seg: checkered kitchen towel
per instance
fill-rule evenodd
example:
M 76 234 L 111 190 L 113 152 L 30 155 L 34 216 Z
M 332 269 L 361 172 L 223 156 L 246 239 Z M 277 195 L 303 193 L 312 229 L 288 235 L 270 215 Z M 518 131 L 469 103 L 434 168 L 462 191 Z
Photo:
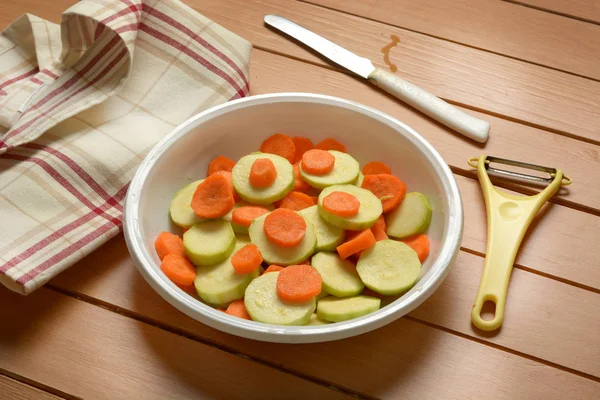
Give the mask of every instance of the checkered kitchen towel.
M 248 73 L 251 44 L 202 16 L 177 0 L 83 0 L 66 11 L 59 26 L 31 15 L 24 15 L 3 31 L 0 37 L 0 283 L 22 294 L 30 293 L 117 234 L 120 230 L 124 196 L 137 167 L 152 146 L 176 126 L 191 116 L 210 107 L 249 94 Z

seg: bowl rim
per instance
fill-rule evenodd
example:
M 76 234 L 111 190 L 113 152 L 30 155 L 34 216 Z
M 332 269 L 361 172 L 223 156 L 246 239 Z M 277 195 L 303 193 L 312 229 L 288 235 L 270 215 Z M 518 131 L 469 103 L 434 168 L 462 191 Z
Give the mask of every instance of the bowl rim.
M 131 182 L 126 195 L 123 220 L 124 235 L 129 252 L 137 268 L 149 285 L 166 301 L 185 314 L 209 326 L 234 335 L 264 341 L 287 343 L 300 343 L 321 342 L 340 339 L 368 332 L 383 326 L 409 313 L 425 301 L 443 282 L 459 252 L 463 229 L 463 212 L 461 196 L 453 174 L 439 153 L 411 127 L 391 116 L 374 108 L 341 98 L 319 94 L 296 92 L 285 92 L 250 96 L 230 101 L 206 110 L 193 116 L 176 127 L 153 147 L 138 168 Z M 442 181 L 449 205 L 448 224 L 442 240 L 439 254 L 427 273 L 407 292 L 395 301 L 375 312 L 353 320 L 318 326 L 280 326 L 245 320 L 227 315 L 191 297 L 151 266 L 155 263 L 142 245 L 143 239 L 138 222 L 139 196 L 148 175 L 157 160 L 171 145 L 193 129 L 211 119 L 247 106 L 275 102 L 305 102 L 332 105 L 364 114 L 393 128 L 420 149 L 430 161 Z

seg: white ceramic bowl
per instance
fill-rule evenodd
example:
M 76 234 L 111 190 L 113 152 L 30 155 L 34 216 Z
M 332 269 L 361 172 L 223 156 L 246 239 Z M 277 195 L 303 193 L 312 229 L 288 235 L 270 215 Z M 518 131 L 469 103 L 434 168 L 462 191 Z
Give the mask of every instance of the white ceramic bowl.
M 125 239 L 130 252 L 144 278 L 165 300 L 187 315 L 210 326 L 226 332 L 248 338 L 272 342 L 301 343 L 335 340 L 360 334 L 376 329 L 410 312 L 427 299 L 439 286 L 446 276 L 458 252 L 462 234 L 463 216 L 460 194 L 452 173 L 435 149 L 412 129 L 395 119 L 374 109 L 352 102 L 328 96 L 298 93 L 284 93 L 249 97 L 227 103 L 198 114 L 182 124 L 156 145 L 143 162 L 130 185 L 126 200 L 124 222 Z M 208 164 L 216 155 L 224 155 L 236 159 L 258 149 L 263 139 L 276 132 L 306 136 L 317 142 L 328 136 L 336 137 L 347 146 L 349 152 L 362 164 L 371 160 L 384 160 L 407 185 L 409 191 L 420 191 L 429 198 L 433 209 L 432 221 L 428 231 L 431 243 L 431 252 L 423 266 L 421 275 L 415 286 L 401 297 L 374 313 L 349 321 L 319 326 L 279 326 L 249 321 L 230 316 L 200 302 L 178 288 L 159 270 L 160 261 L 154 250 L 153 243 L 158 234 L 163 230 L 181 231 L 170 222 L 168 210 L 173 194 L 186 184 L 205 176 Z

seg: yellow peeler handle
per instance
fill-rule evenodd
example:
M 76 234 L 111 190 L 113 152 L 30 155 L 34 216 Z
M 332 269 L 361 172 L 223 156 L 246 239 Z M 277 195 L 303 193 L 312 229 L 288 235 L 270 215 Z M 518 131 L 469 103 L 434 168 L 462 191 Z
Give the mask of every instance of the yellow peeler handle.
M 485 331 L 492 331 L 498 329 L 503 322 L 505 305 L 509 282 L 515 258 L 524 235 L 535 216 L 546 201 L 560 189 L 563 178 L 563 171 L 557 170 L 554 179 L 543 191 L 533 196 L 516 196 L 498 191 L 492 184 L 487 173 L 485 166 L 486 155 L 482 155 L 478 158 L 469 159 L 469 165 L 477 168 L 477 173 L 485 199 L 488 222 L 488 234 L 486 255 L 483 274 L 478 292 L 471 313 L 472 322 L 478 328 Z M 488 301 L 495 304 L 495 314 L 493 320 L 484 320 L 481 316 L 482 306 Z M 567 178 L 568 184 L 571 180 Z

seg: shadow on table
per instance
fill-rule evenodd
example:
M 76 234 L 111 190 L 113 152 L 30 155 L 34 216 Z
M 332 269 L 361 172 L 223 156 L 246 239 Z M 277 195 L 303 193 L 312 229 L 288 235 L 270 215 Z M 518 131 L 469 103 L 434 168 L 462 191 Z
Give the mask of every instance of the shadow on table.
M 161 315 L 160 321 L 167 320 L 171 330 L 192 340 L 197 340 L 235 355 L 259 361 L 277 369 L 282 369 L 301 376 L 308 376 L 327 385 L 331 383 L 342 388 L 370 396 L 379 397 L 391 391 L 390 386 L 400 386 L 419 375 L 422 368 L 426 368 L 427 362 L 422 362 L 436 345 L 430 342 L 436 335 L 422 333 L 429 328 L 405 319 L 401 319 L 375 331 L 351 338 L 331 342 L 311 344 L 283 344 L 260 342 L 238 337 L 221 332 L 191 319 L 181 313 L 163 300 L 155 302 L 156 308 L 152 310 L 152 315 Z M 154 342 L 152 338 L 145 336 L 144 338 L 155 353 L 175 372 L 180 366 L 180 360 L 174 358 L 168 348 L 162 342 Z M 148 284 L 140 277 L 133 282 L 134 288 L 136 308 L 143 309 L 153 295 L 148 295 Z M 184 379 L 196 379 L 185 374 Z M 198 382 L 189 382 L 190 385 L 198 385 Z

